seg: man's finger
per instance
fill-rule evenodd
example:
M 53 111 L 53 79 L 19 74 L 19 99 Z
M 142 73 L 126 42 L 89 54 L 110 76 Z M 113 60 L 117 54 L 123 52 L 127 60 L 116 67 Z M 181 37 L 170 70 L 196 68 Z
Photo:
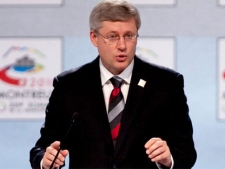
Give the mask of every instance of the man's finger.
M 158 141 L 162 141 L 161 140 L 160 138 L 152 138 L 147 142 L 146 143 L 144 146 L 147 150 L 149 148 Z

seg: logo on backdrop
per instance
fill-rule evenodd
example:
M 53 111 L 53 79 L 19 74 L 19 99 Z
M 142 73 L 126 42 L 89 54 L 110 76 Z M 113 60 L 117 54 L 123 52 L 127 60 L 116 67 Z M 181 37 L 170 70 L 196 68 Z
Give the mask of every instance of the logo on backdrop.
M 147 62 L 163 66 L 173 69 L 175 69 L 175 42 L 174 38 L 161 38 L 143 37 L 139 37 L 137 46 L 136 51 L 137 56 L 143 60 L 144 60 Z
M 3 53 L 0 53 L 0 119 L 16 118 L 43 118 L 45 109 L 48 102 L 48 99 L 53 89 L 52 84 L 53 77 L 61 71 L 61 39 L 59 38 L 17 38 L 13 39 L 9 38 L 0 39 L 0 51 Z M 54 64 L 51 63 L 54 61 Z
M 140 55 L 138 56 L 144 58 L 145 56 L 157 58 L 158 56 L 155 52 L 150 49 L 140 46 L 137 46 L 136 49 L 137 51 L 136 52 Z
M 225 119 L 225 87 L 223 87 L 222 95 L 221 98 L 222 96 L 221 101 L 221 106 L 219 119 Z M 224 86 L 225 84 L 225 70 L 222 75 L 221 79 L 223 79 L 222 82 Z
M 218 118 L 221 120 L 225 120 L 225 38 L 220 38 L 218 44 L 219 48 L 218 57 L 219 57 L 218 61 L 219 66 L 218 77 L 219 90 L 218 91 Z
M 4 82 L 12 85 L 21 86 L 25 86 L 27 83 L 27 79 L 25 78 L 20 78 L 19 75 L 22 74 L 28 74 L 26 73 L 33 74 L 39 72 L 43 70 L 43 65 L 41 64 L 36 63 L 34 59 L 32 59 L 27 53 L 26 55 L 18 56 L 18 59 L 15 59 L 12 64 L 6 65 L 2 68 L 0 68 L 0 80 L 4 81 Z M 10 57 L 10 53 L 12 52 L 21 51 L 26 51 L 30 50 L 28 47 L 18 47 L 12 46 L 14 47 L 10 47 L 8 51 L 1 57 Z M 7 72 L 14 71 L 17 75 L 17 77 L 14 77 Z M 32 52 L 33 51 L 39 51 L 36 49 L 31 49 Z M 40 50 L 39 53 L 41 53 Z

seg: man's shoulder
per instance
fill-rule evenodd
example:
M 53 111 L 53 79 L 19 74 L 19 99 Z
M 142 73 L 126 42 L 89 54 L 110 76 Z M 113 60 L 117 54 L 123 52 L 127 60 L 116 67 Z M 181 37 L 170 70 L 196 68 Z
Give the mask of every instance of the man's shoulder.
M 99 68 L 95 65 L 98 65 L 98 60 L 95 59 L 94 61 L 87 63 L 76 68 L 71 69 L 64 71 L 56 76 L 57 79 L 61 80 L 65 80 L 81 78 L 81 79 L 83 78 L 87 78 L 92 73 L 97 71 L 99 70 L 95 68 Z
M 183 75 L 178 72 L 174 70 L 163 66 L 150 63 L 147 62 L 140 59 L 137 59 L 136 66 L 137 67 L 133 69 L 137 69 L 132 72 L 135 74 L 135 77 L 143 79 L 146 81 L 150 82 L 152 82 L 147 84 L 151 84 L 150 87 L 152 87 L 152 85 L 158 85 L 163 86 L 166 88 L 170 86 L 179 86 L 177 85 L 183 86 Z
M 146 74 L 150 74 L 148 75 L 155 74 L 161 76 L 176 76 L 180 74 L 180 73 L 173 69 L 160 65 L 159 65 L 152 63 L 146 62 L 146 61 L 141 59 L 137 57 L 136 56 L 136 61 L 138 69 L 145 73 Z

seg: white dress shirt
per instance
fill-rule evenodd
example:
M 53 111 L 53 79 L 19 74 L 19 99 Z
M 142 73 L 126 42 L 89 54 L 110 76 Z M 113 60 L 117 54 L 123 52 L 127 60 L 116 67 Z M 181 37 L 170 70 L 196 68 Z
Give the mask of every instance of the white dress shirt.
M 105 104 L 108 113 L 108 108 L 110 95 L 114 87 L 113 86 L 110 80 L 114 75 L 105 68 L 102 63 L 100 58 L 100 72 L 102 87 L 104 96 Z M 121 91 L 123 95 L 125 103 L 126 103 L 128 92 L 130 84 L 131 78 L 134 62 L 133 60 L 130 64 L 121 74 L 117 75 L 115 76 L 117 76 L 124 80 L 124 84 L 123 82 L 121 86 Z

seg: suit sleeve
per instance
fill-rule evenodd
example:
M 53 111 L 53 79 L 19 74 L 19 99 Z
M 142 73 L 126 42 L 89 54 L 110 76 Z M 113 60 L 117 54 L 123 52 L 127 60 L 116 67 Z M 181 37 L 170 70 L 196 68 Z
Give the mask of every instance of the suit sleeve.
M 171 120 L 172 132 L 173 137 L 169 143 L 170 148 L 174 161 L 174 168 L 191 168 L 194 164 L 196 160 L 197 154 L 194 146 L 193 137 L 193 129 L 191 120 L 189 114 L 189 109 L 187 103 L 187 99 L 184 92 L 183 87 L 184 89 L 184 83 L 183 76 L 179 74 L 176 78 L 172 92 L 171 91 L 174 104 L 173 102 L 172 110 L 174 109 L 173 115 Z
M 63 105 L 64 104 L 62 98 L 62 90 L 60 86 L 59 82 L 57 78 L 54 78 L 53 84 L 54 88 L 50 97 L 48 105 L 47 105 L 45 113 L 46 113 L 45 122 L 41 128 L 40 132 L 41 136 L 38 140 L 35 145 L 30 151 L 30 163 L 33 169 L 40 169 L 40 164 L 45 152 L 46 148 L 52 143 L 57 140 L 59 141 L 62 140 L 62 139 L 65 134 L 65 133 L 67 126 L 65 126 L 65 119 L 66 121 L 65 111 L 66 111 Z

